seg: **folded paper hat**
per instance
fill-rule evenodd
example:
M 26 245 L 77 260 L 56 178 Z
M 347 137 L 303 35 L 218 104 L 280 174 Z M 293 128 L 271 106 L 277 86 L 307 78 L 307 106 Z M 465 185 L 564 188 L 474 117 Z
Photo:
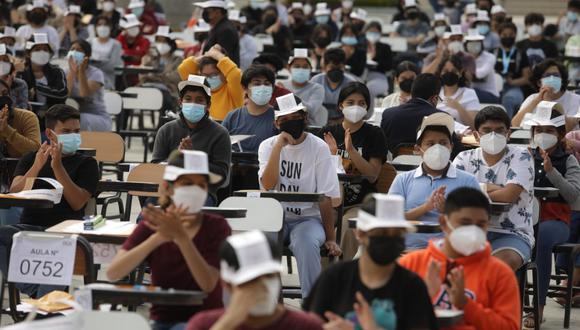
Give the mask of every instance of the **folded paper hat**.
M 554 118 L 551 118 L 553 108 L 558 104 L 557 102 L 541 101 L 536 108 L 533 115 L 529 119 L 524 122 L 524 126 L 549 126 L 560 127 L 565 125 L 566 121 L 564 115 L 558 116 Z
M 195 86 L 203 88 L 207 95 L 211 97 L 211 90 L 209 86 L 205 84 L 205 77 L 203 76 L 193 75 L 189 75 L 187 80 L 179 82 L 178 85 L 178 89 L 180 92 L 187 86 Z
M 279 273 L 282 271 L 282 266 L 279 260 L 274 259 L 272 254 L 270 245 L 264 233 L 254 230 L 231 236 L 226 239 L 226 243 L 232 247 L 236 256 L 238 267 L 236 268 L 230 265 L 223 259 L 220 265 L 222 279 L 227 282 L 235 286 L 246 283 L 264 275 Z
M 292 93 L 276 98 L 279 111 L 275 111 L 275 118 L 279 118 L 279 117 L 287 115 L 300 111 L 306 111 L 306 107 L 301 103 L 297 105 L 296 99 L 293 93 Z
M 209 170 L 208 157 L 205 152 L 193 150 L 180 150 L 184 157 L 184 166 L 180 167 L 171 165 L 167 165 L 165 168 L 163 179 L 169 181 L 174 181 L 181 175 L 193 174 L 208 175 L 210 184 L 218 183 L 221 179 L 221 176 L 210 172 Z
M 382 228 L 401 228 L 406 229 L 409 231 L 415 231 L 415 227 L 404 218 L 404 205 L 405 201 L 403 196 L 390 194 L 372 194 L 375 202 L 374 212 L 367 207 L 364 207 L 359 210 L 356 225 L 359 230 L 367 232 L 373 229 Z
M 483 10 L 478 10 L 477 12 L 476 21 L 479 22 L 483 21 L 484 22 L 489 22 L 490 20 L 489 16 L 487 11 Z
M 308 55 L 308 49 L 304 48 L 295 48 L 294 51 L 293 56 L 290 57 L 288 63 L 290 64 L 296 59 L 306 59 L 311 66 L 312 66 L 312 63 L 310 58 Z

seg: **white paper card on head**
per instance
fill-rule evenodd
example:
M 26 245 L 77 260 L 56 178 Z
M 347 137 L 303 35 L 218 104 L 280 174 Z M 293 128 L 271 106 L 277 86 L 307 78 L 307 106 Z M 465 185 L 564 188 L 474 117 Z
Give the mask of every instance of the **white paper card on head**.
M 247 192 L 246 197 L 251 198 L 260 198 L 261 193 L 258 191 L 249 191 L 251 192 Z
M 280 111 L 286 111 L 294 108 L 297 107 L 296 100 L 294 96 L 295 95 L 291 93 L 277 98 L 276 100 L 278 104 Z
M 4 44 L 0 44 L 0 56 L 2 55 L 6 55 L 6 45 Z
M 553 103 L 549 102 L 541 101 L 536 110 L 535 117 L 536 120 L 545 121 L 549 121 L 551 116 Z
M 294 50 L 294 57 L 297 58 L 308 58 L 308 50 L 304 48 L 297 48 L 295 49 Z
M 462 35 L 463 33 L 461 25 L 451 25 L 451 35 Z
M 95 264 L 110 264 L 116 255 L 118 251 L 121 247 L 120 245 L 104 243 L 90 243 L 93 250 L 93 258 Z
M 40 44 L 48 44 L 48 38 L 47 34 L 43 33 L 34 33 L 34 43 L 35 45 Z
M 33 8 L 41 8 L 45 6 L 45 0 L 34 0 L 33 3 Z
M 191 73 L 188 77 L 188 81 L 194 82 L 202 84 L 204 83 L 205 77 L 196 75 L 191 75 Z
M 417 0 L 405 0 L 405 8 L 410 7 L 415 7 L 417 6 L 416 1 Z
M 18 283 L 28 283 L 48 285 L 70 285 L 72 278 L 75 261 L 77 235 L 58 235 L 41 232 L 20 232 L 14 235 L 9 262 L 8 281 Z
M 165 25 L 163 26 L 159 26 L 157 32 L 158 35 L 169 35 L 170 33 L 170 27 Z

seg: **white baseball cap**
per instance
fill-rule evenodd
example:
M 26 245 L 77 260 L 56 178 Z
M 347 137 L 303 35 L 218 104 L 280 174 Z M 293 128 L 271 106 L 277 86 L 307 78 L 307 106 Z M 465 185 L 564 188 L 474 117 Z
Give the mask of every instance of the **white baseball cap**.
M 170 32 L 170 26 L 164 25 L 160 26 L 158 26 L 157 33 L 156 31 L 155 37 L 164 37 L 172 39 L 174 39 Z
M 208 162 L 208 156 L 204 151 L 190 150 L 180 150 L 184 157 L 184 164 L 183 168 L 178 166 L 168 165 L 165 167 L 163 179 L 167 181 L 174 181 L 181 175 L 193 174 L 208 175 L 210 184 L 218 183 L 221 179 L 221 176 L 210 172 Z
M 492 6 L 491 10 L 491 14 L 504 13 L 506 12 L 503 6 L 498 4 Z
M 142 24 L 139 20 L 135 14 L 126 14 L 121 20 L 119 24 L 121 28 L 126 29 L 128 29 L 132 27 L 139 26 Z
M 275 112 L 275 119 L 279 118 L 279 117 L 291 114 L 300 111 L 306 111 L 306 107 L 302 103 L 298 104 L 296 103 L 296 99 L 293 93 L 290 93 L 276 98 L 279 110 Z
M 127 8 L 131 9 L 143 7 L 145 6 L 145 2 L 142 0 L 131 0 Z
M 206 9 L 204 8 L 219 8 L 226 9 L 228 8 L 228 4 L 224 1 L 216 0 L 211 0 L 213 1 L 195 2 L 194 1 L 193 5 L 196 6 Z
M 356 8 L 355 10 L 351 12 L 350 17 L 352 19 L 357 19 L 366 22 L 368 14 L 369 13 L 365 10 L 361 8 Z
M 468 33 L 464 38 L 464 41 L 482 41 L 486 38 L 484 36 L 480 35 L 478 29 L 470 29 L 469 28 Z
M 358 215 L 356 225 L 357 229 L 366 232 L 378 228 L 403 228 L 408 230 L 406 231 L 415 231 L 415 227 L 404 218 L 404 206 L 405 200 L 403 196 L 391 194 L 372 194 L 375 201 L 375 210 L 373 215 L 371 211 L 365 210 L 364 207 L 358 211 Z
M 533 115 L 524 123 L 524 127 L 531 126 L 547 126 L 560 127 L 566 124 L 565 116 L 563 115 L 553 118 L 551 118 L 553 108 L 559 103 L 555 102 L 545 101 L 541 101 L 536 108 Z
M 330 15 L 331 13 L 331 12 L 326 2 L 321 2 L 316 4 L 316 9 L 314 13 L 314 16 L 321 16 Z
M 269 242 L 264 233 L 254 230 L 230 236 L 226 240 L 226 244 L 229 244 L 234 250 L 238 265 L 237 269 L 229 265 L 225 260 L 221 260 L 220 264 L 221 276 L 224 281 L 235 286 L 246 283 L 264 275 L 272 274 L 281 272 L 283 268 L 279 260 L 274 259 Z
M 203 89 L 210 98 L 211 96 L 211 90 L 209 86 L 205 84 L 205 78 L 204 76 L 194 75 L 189 75 L 187 80 L 179 82 L 178 85 L 178 91 L 180 92 L 187 86 L 194 86 L 203 88 Z
M 430 126 L 445 126 L 448 130 L 450 135 L 453 135 L 454 131 L 454 127 L 455 125 L 453 117 L 446 113 L 442 112 L 437 112 L 423 118 L 419 131 L 417 133 L 417 141 L 421 137 L 426 128 Z

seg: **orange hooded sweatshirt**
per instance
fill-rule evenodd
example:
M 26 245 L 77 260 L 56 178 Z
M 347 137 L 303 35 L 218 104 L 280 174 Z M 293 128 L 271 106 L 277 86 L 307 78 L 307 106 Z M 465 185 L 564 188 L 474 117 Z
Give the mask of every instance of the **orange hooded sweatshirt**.
M 467 303 L 464 307 L 464 314 L 463 323 L 447 329 L 462 330 L 520 330 L 521 314 L 519 290 L 516 278 L 512 270 L 504 263 L 491 255 L 491 249 L 488 242 L 484 250 L 469 256 L 453 260 L 457 266 L 462 265 L 464 269 L 465 287 L 465 294 L 468 298 Z M 399 259 L 399 264 L 425 278 L 430 260 L 434 259 L 442 264 L 440 278 L 444 279 L 449 260 L 437 245 L 443 241 L 437 240 L 432 240 L 426 249 L 408 253 Z M 454 309 L 442 283 L 442 286 L 436 296 L 432 297 L 434 307 L 441 309 Z
M 225 80 L 217 90 L 211 92 L 211 98 L 210 115 L 214 120 L 223 121 L 229 112 L 241 107 L 244 102 L 244 91 L 241 82 L 242 72 L 229 57 L 223 57 L 217 64 L 218 70 L 225 76 Z M 197 63 L 193 56 L 184 60 L 178 68 L 178 72 L 182 80 L 187 80 L 190 74 L 195 75 L 199 74 Z

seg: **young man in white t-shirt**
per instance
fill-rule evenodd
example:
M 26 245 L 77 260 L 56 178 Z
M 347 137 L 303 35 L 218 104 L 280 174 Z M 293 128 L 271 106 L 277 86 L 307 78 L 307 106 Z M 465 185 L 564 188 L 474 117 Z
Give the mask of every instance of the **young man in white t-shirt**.
M 459 169 L 464 170 L 474 175 L 480 183 L 486 183 L 488 197 L 495 202 L 511 203 L 511 207 L 508 211 L 498 215 L 492 215 L 490 226 L 487 235 L 491 245 L 493 255 L 502 260 L 515 271 L 530 259 L 532 247 L 534 244 L 532 215 L 533 211 L 534 165 L 531 153 L 526 149 L 506 144 L 509 136 L 510 122 L 508 115 L 503 109 L 493 106 L 488 106 L 479 111 L 474 120 L 476 132 L 475 134 L 480 143 L 481 147 L 460 153 L 454 160 L 454 165 Z
M 289 246 L 297 260 L 302 297 L 306 297 L 315 281 L 321 271 L 320 256 L 320 248 L 323 244 L 328 250 L 329 255 L 338 256 L 342 253 L 336 242 L 334 227 L 335 222 L 331 199 L 340 197 L 339 183 L 334 161 L 327 146 L 323 140 L 305 131 L 307 114 L 305 107 L 301 104 L 297 105 L 293 93 L 277 98 L 280 111 L 275 111 L 275 124 L 281 133 L 261 142 L 258 153 L 260 186 L 265 190 L 285 191 L 323 194 L 323 199 L 318 203 L 282 203 L 285 211 L 285 220 L 283 230 L 285 241 L 289 241 Z

